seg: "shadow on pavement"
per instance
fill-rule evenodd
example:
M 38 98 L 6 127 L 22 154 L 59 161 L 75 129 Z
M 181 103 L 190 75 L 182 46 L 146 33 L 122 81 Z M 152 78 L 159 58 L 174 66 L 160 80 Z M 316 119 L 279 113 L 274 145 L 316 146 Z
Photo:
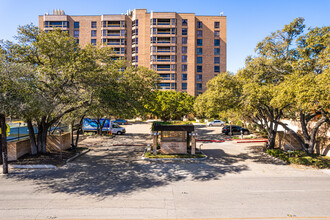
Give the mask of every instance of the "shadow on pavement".
M 50 190 L 55 193 L 59 192 L 78 195 L 86 195 L 95 196 L 101 199 L 110 196 L 114 196 L 120 194 L 127 194 L 138 191 L 167 185 L 174 182 L 183 180 L 202 181 L 206 181 L 220 178 L 229 173 L 238 173 L 248 169 L 246 165 L 233 165 L 241 159 L 225 153 L 220 149 L 216 149 L 213 153 L 221 156 L 221 158 L 213 157 L 204 161 L 148 162 L 138 160 L 143 152 L 144 148 L 125 147 L 125 151 L 121 147 L 118 148 L 100 149 L 83 156 L 67 166 L 54 170 L 29 171 L 16 174 L 10 174 L 7 178 L 15 179 L 20 181 L 33 180 L 38 187 L 38 191 L 46 190 Z

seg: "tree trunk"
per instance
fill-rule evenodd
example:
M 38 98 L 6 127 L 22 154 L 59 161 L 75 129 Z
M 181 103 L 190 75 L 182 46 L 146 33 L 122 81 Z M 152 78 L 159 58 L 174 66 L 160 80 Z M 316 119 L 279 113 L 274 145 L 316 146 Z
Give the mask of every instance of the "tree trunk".
M 41 121 L 38 124 L 38 131 L 37 140 L 38 152 L 42 153 L 46 153 L 46 144 L 48 128 L 50 127 L 46 122 L 46 117 L 42 117 Z
M 82 131 L 83 123 L 83 122 L 85 115 L 83 115 L 80 120 L 79 126 L 77 130 L 77 135 L 76 139 L 75 148 L 79 147 L 78 146 L 80 132 Z
M 30 142 L 31 148 L 31 154 L 34 155 L 38 153 L 38 151 L 36 143 L 34 129 L 32 123 L 33 122 L 29 119 L 28 118 L 27 123 L 29 131 Z
M 323 115 L 323 116 L 316 122 L 309 135 L 307 126 L 310 119 L 305 121 L 303 122 L 305 123 L 301 123 L 302 129 L 306 131 L 306 133 L 304 132 L 303 134 L 305 147 L 308 154 L 310 154 L 314 153 L 315 144 L 316 138 L 317 133 L 322 124 L 323 124 L 328 121 L 330 119 Z M 302 121 L 301 119 L 300 121 Z
M 267 148 L 269 149 L 273 149 L 275 148 L 276 132 L 276 130 L 275 132 L 272 128 L 271 131 L 268 132 L 268 137 Z
M 3 170 L 3 174 L 7 174 L 8 172 L 8 165 L 7 148 L 7 128 L 6 123 L 5 116 L 4 114 L 0 114 L 0 118 L 1 134 L 1 138 L 2 154 Z

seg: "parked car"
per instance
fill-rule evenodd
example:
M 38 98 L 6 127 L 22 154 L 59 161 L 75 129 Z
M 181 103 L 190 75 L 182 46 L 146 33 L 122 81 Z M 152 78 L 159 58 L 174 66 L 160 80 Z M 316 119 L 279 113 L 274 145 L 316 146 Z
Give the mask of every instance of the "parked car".
M 242 130 L 244 135 L 248 135 L 250 133 L 248 129 L 240 127 L 241 126 L 232 125 L 232 134 L 241 134 L 241 132 Z M 230 132 L 230 126 L 225 126 L 224 128 L 223 126 L 222 133 L 224 133 L 226 135 L 228 135 Z
M 224 126 L 225 124 L 226 123 L 220 120 L 215 120 L 211 122 L 209 122 L 208 121 L 207 126 Z
M 119 124 L 120 125 L 126 125 L 129 123 L 124 119 L 117 119 L 112 122 Z
M 126 132 L 125 128 L 119 126 L 118 124 L 114 123 L 112 124 L 111 125 L 111 131 L 113 134 L 122 135 L 120 134 L 125 134 Z

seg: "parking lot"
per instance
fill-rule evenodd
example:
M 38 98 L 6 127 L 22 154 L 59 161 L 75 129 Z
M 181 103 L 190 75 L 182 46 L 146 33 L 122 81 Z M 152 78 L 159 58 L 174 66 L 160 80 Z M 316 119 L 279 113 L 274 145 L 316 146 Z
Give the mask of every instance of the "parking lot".
M 288 166 L 277 162 L 270 158 L 263 155 L 259 150 L 262 144 L 239 144 L 234 141 L 228 141 L 221 143 L 203 143 L 202 148 L 203 152 L 208 155 L 208 159 L 201 161 L 160 161 L 152 162 L 140 160 L 146 144 L 151 143 L 150 128 L 151 124 L 142 122 L 126 125 L 127 134 L 115 136 L 112 140 L 108 137 L 96 138 L 86 138 L 82 144 L 90 147 L 91 151 L 63 167 L 53 170 L 13 170 L 14 174 L 0 177 L 0 211 L 2 219 L 41 219 L 58 218 L 103 219 L 107 218 L 136 219 L 217 218 L 253 218 L 268 219 L 272 217 L 285 218 L 289 216 L 308 217 L 330 217 L 330 191 L 330 173 L 326 170 L 319 170 Z M 223 138 L 220 127 L 214 127 L 196 126 L 200 138 L 215 139 Z

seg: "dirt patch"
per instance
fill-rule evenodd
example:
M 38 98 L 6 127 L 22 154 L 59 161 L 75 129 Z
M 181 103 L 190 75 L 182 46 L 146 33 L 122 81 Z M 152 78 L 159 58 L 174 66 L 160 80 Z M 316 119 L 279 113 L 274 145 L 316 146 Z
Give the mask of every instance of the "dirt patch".
M 74 150 L 71 149 L 63 151 L 62 153 L 58 152 L 49 152 L 45 154 L 41 154 L 35 155 L 27 154 L 21 157 L 16 161 L 12 161 L 8 163 L 14 165 L 27 165 L 46 164 L 58 166 L 62 166 L 66 164 L 66 160 L 87 149 L 87 148 L 80 147 Z

